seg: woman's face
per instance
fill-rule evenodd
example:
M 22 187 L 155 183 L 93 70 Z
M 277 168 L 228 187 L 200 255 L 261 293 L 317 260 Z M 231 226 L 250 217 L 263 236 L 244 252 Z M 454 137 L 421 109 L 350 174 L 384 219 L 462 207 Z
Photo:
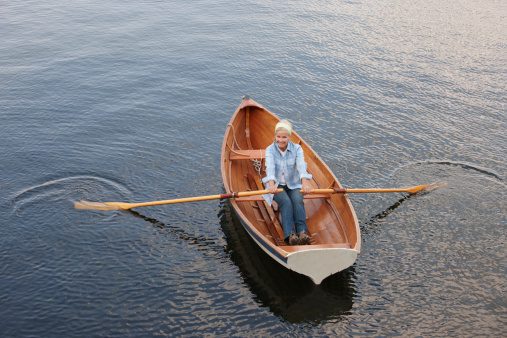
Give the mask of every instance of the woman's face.
M 284 151 L 287 147 L 289 139 L 289 133 L 286 131 L 282 129 L 278 131 L 277 131 L 275 135 L 275 141 L 280 149 Z

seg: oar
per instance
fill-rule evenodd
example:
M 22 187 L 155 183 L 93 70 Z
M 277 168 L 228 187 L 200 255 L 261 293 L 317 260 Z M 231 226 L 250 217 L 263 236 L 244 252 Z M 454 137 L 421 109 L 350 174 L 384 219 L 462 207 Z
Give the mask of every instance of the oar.
M 74 203 L 74 207 L 77 209 L 96 210 L 126 210 L 141 207 L 163 205 L 170 204 L 205 201 L 207 200 L 226 199 L 259 195 L 268 194 L 270 190 L 256 190 L 258 191 L 234 192 L 227 194 L 222 194 L 202 196 L 181 198 L 177 199 L 164 200 L 145 202 L 132 203 L 122 202 L 93 202 L 81 200 Z M 414 194 L 420 192 L 433 190 L 445 184 L 439 183 L 435 183 L 433 184 L 429 184 L 403 188 L 342 188 L 320 189 L 312 189 L 310 193 L 313 194 L 348 193 L 386 193 L 405 192 L 410 194 Z M 277 192 L 282 192 L 284 189 L 277 189 Z
M 414 194 L 425 191 L 430 191 L 436 189 L 445 185 L 445 183 L 434 183 L 428 184 L 414 186 L 410 187 L 400 188 L 340 188 L 318 189 L 312 189 L 310 193 L 315 194 L 338 193 L 390 193 L 403 192 L 411 194 Z
M 177 199 L 163 200 L 147 202 L 132 203 L 122 202 L 100 202 L 80 201 L 74 202 L 74 206 L 76 209 L 97 210 L 126 210 L 141 207 L 161 205 L 181 203 L 204 201 L 208 200 L 225 199 L 258 195 L 268 194 L 270 190 L 255 190 L 257 191 L 235 192 L 227 194 L 222 194 L 202 196 L 181 198 Z M 284 189 L 277 189 L 277 192 L 282 192 Z

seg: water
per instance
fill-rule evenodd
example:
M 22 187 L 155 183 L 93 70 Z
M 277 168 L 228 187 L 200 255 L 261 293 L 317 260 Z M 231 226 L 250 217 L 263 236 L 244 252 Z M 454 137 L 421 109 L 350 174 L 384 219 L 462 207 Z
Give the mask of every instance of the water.
M 502 1 L 329 2 L 221 1 L 126 2 L 84 0 L 66 3 L 59 1 L 11 1 L 0 6 L 2 41 L 0 45 L 0 319 L 0 336 L 88 337 L 93 336 L 251 335 L 428 336 L 507 336 L 506 261 L 506 63 L 507 5 Z M 347 187 L 397 187 L 445 180 L 449 187 L 409 199 L 401 195 L 351 196 L 363 234 L 362 251 L 355 265 L 315 286 L 307 279 L 282 269 L 263 254 L 247 236 L 227 203 L 208 202 L 147 208 L 131 212 L 98 212 L 73 210 L 73 200 L 143 201 L 220 193 L 223 189 L 219 166 L 221 140 L 227 123 L 245 93 L 278 114 L 289 119 Z

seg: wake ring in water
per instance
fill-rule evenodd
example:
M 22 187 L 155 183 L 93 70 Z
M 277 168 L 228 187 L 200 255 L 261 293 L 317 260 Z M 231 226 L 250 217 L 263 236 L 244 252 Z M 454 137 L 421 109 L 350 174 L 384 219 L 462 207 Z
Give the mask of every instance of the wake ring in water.
M 500 175 L 491 170 L 487 168 L 464 162 L 460 162 L 447 160 L 427 160 L 425 161 L 412 162 L 397 168 L 393 171 L 392 175 L 393 175 L 400 170 L 407 167 L 414 166 L 429 164 L 447 165 L 448 166 L 460 167 L 467 170 L 472 170 L 496 179 L 497 180 L 503 183 L 503 180 Z
M 13 204 L 13 211 L 16 213 L 28 205 L 42 201 L 61 202 L 61 201 L 68 202 L 83 199 L 96 199 L 98 195 L 102 198 L 109 196 L 128 196 L 132 193 L 123 185 L 110 179 L 88 175 L 79 175 L 75 176 L 65 177 L 48 181 L 22 190 L 16 193 L 10 199 Z

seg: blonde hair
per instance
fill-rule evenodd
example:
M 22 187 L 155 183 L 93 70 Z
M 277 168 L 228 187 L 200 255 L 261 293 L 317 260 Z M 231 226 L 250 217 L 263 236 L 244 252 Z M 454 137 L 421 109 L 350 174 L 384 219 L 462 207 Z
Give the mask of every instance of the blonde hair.
M 291 135 L 292 131 L 292 126 L 291 122 L 285 119 L 282 120 L 276 124 L 275 129 L 275 134 L 280 130 L 284 130 L 288 132 L 289 135 Z

